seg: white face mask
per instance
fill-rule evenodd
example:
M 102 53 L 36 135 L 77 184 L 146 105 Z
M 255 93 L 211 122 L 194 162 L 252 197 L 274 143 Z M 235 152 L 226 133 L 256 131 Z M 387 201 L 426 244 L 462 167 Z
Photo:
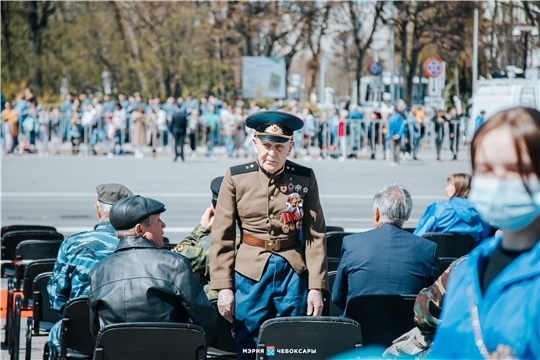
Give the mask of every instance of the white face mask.
M 497 226 L 504 230 L 514 231 L 524 229 L 540 216 L 540 180 L 528 180 L 528 184 L 531 194 L 526 189 L 521 179 L 503 179 L 492 177 L 475 176 L 472 181 L 469 199 L 471 203 L 484 219 L 490 222 L 491 225 Z

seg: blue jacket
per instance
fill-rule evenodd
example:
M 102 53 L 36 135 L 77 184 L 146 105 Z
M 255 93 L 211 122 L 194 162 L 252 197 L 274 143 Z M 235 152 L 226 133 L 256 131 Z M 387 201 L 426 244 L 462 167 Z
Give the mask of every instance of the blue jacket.
M 473 237 L 478 244 L 480 242 L 488 237 L 491 229 L 490 224 L 481 218 L 480 214 L 475 209 L 466 198 L 454 197 L 449 200 L 436 202 L 428 206 L 420 220 L 418 226 L 414 232 L 415 235 L 421 236 L 426 233 L 434 232 L 439 233 L 451 233 L 463 235 L 469 235 Z
M 332 291 L 332 300 L 339 308 L 344 309 L 348 300 L 356 296 L 380 294 L 416 294 L 425 287 L 432 285 L 439 275 L 439 270 L 436 253 L 437 247 L 435 243 L 409 233 L 396 225 L 390 224 L 382 224 L 379 228 L 365 232 L 351 235 L 344 237 L 342 247 L 342 257 Z
M 395 112 L 389 117 L 388 122 L 388 130 L 387 139 L 391 139 L 395 135 L 399 135 L 401 140 L 402 137 L 403 139 L 405 128 L 405 122 L 400 113 L 399 112 Z
M 540 240 L 532 249 L 515 260 L 500 274 L 492 282 L 483 296 L 479 284 L 479 267 L 494 250 L 503 237 L 496 237 L 472 251 L 468 259 L 459 264 L 450 275 L 440 323 L 432 347 L 431 359 L 483 359 L 475 343 L 470 312 L 471 302 L 478 307 L 482 337 L 489 352 L 495 351 L 498 345 L 507 345 L 513 349 L 515 357 L 521 359 L 540 359 Z

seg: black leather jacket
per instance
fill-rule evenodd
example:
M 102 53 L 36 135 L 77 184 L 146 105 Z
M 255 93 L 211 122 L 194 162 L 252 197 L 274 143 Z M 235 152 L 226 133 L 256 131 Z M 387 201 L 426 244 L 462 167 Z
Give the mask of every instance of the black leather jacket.
M 142 237 L 129 237 L 121 239 L 115 252 L 96 265 L 90 272 L 90 289 L 89 300 L 92 332 L 95 337 L 100 327 L 110 324 L 128 322 L 170 322 L 193 323 L 205 329 L 207 342 L 211 341 L 216 327 L 217 313 L 207 298 L 200 283 L 193 276 L 189 261 L 182 255 L 157 248 L 154 244 Z

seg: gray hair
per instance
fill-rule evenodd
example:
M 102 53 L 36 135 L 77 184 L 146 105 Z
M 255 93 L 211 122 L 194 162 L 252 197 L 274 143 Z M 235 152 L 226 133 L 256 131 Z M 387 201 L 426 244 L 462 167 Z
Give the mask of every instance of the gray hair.
M 108 204 L 97 201 L 97 204 L 99 208 L 100 213 L 102 217 L 108 217 L 110 213 L 110 211 L 113 205 L 112 204 Z
M 133 227 L 133 228 L 125 230 L 116 230 L 115 233 L 116 237 L 120 239 L 121 239 L 132 236 L 137 236 L 135 229 L 135 227 Z
M 410 193 L 404 186 L 399 183 L 394 183 L 384 187 L 378 191 L 373 200 L 373 210 L 378 209 L 380 214 L 383 219 L 386 219 L 393 223 L 402 223 L 408 220 L 412 211 L 413 203 Z
M 115 234 L 118 239 L 120 239 L 133 236 L 138 236 L 135 229 L 136 226 L 132 227 L 134 228 L 123 230 L 115 230 Z M 149 217 L 139 222 L 142 224 L 146 226 L 150 226 L 150 217 Z

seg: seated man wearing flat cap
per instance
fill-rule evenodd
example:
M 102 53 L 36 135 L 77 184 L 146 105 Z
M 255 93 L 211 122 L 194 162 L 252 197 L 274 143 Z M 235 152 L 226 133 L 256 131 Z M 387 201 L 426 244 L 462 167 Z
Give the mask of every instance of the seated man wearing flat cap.
M 122 185 L 113 183 L 111 184 L 101 184 L 96 187 L 97 197 L 95 208 L 100 223 L 94 230 L 75 234 L 66 239 L 61 245 L 53 271 L 47 287 L 50 299 L 51 308 L 62 316 L 66 303 L 71 299 L 88 295 L 90 288 L 89 272 L 97 263 L 114 252 L 118 244 L 118 239 L 115 235 L 114 230 L 109 220 L 110 210 L 114 203 L 120 199 L 134 195 L 129 189 Z M 49 334 L 49 344 L 52 351 L 60 352 L 60 336 L 61 320 L 54 325 Z
M 220 314 L 233 324 L 233 332 L 238 348 L 239 359 L 254 358 L 254 354 L 249 354 L 243 350 L 256 348 L 259 329 L 264 321 L 277 317 L 311 315 L 321 315 L 323 306 L 321 291 L 328 288 L 325 234 L 325 222 L 319 198 L 317 181 L 311 169 L 286 160 L 293 147 L 293 132 L 302 128 L 303 121 L 288 113 L 272 111 L 254 113 L 246 119 L 246 126 L 255 129 L 254 143 L 258 161 L 231 167 L 227 170 L 220 190 L 219 201 L 216 208 L 210 247 L 210 268 L 211 288 L 219 290 L 218 307 Z M 235 244 L 237 224 L 242 231 L 242 242 L 237 251 Z
M 90 274 L 91 291 L 89 297 L 92 331 L 95 335 L 101 327 L 111 324 L 129 322 L 168 322 L 193 323 L 205 329 L 207 342 L 211 340 L 216 326 L 217 314 L 207 298 L 200 283 L 193 276 L 189 261 L 181 255 L 160 249 L 163 245 L 163 231 L 165 224 L 160 218 L 160 214 L 166 210 L 164 204 L 156 200 L 139 196 L 131 196 L 118 201 L 111 209 L 110 220 L 120 241 L 114 253 L 95 267 Z

